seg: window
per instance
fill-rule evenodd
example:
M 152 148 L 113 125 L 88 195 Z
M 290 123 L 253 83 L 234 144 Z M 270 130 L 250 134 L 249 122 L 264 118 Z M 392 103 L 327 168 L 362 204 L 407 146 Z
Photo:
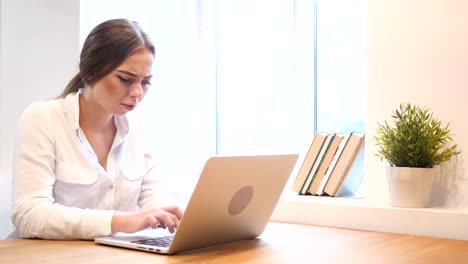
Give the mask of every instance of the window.
M 364 91 L 366 76 L 366 56 L 367 0 L 317 0 L 317 33 L 316 37 L 317 71 L 317 131 L 340 131 L 344 132 L 359 131 L 364 131 L 365 102 Z
M 220 1 L 218 17 L 218 68 L 217 82 L 218 98 L 218 153 L 224 155 L 262 153 L 296 153 L 301 151 L 310 141 L 314 131 L 314 12 L 314 2 L 283 0 L 269 1 L 255 0 L 253 1 Z
M 143 105 L 152 146 L 158 162 L 158 173 L 171 184 L 178 193 L 193 187 L 205 161 L 209 156 L 218 154 L 223 155 L 285 153 L 304 153 L 308 148 L 315 131 L 340 131 L 363 130 L 364 107 L 365 37 L 365 17 L 364 0 L 295 0 L 169 1 L 164 0 L 116 1 L 99 1 L 81 0 L 82 42 L 93 26 L 106 19 L 124 17 L 138 21 L 152 38 L 157 47 L 153 85 Z

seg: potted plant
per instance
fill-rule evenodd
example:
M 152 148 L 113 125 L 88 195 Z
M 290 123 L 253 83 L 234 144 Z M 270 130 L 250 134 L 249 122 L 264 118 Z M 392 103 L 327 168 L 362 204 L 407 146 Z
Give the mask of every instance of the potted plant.
M 440 120 L 436 119 L 430 110 L 410 103 L 402 103 L 398 108 L 394 110 L 392 116 L 393 122 L 392 126 L 386 121 L 382 124 L 378 122 L 377 133 L 374 138 L 378 147 L 378 151 L 375 155 L 388 162 L 387 173 L 387 179 L 389 184 L 390 196 L 392 206 L 401 207 L 427 207 L 432 189 L 433 181 L 438 171 L 435 166 L 447 161 L 452 157 L 460 153 L 457 149 L 457 145 L 452 143 L 451 131 L 448 124 L 443 126 Z

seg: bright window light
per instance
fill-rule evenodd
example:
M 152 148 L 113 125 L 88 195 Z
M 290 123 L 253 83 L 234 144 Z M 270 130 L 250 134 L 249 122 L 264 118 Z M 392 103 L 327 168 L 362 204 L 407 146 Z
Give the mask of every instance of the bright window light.
M 365 33 L 366 13 L 364 0 L 252 0 L 222 1 L 112 0 L 102 1 L 81 0 L 81 42 L 93 27 L 106 19 L 123 17 L 138 21 L 142 27 L 152 38 L 157 48 L 151 89 L 142 106 L 149 143 L 158 162 L 158 174 L 170 185 L 176 194 L 189 195 L 207 158 L 214 155 L 293 153 L 304 154 L 312 140 L 315 131 L 330 131 L 343 132 L 364 129 L 364 94 L 366 38 Z

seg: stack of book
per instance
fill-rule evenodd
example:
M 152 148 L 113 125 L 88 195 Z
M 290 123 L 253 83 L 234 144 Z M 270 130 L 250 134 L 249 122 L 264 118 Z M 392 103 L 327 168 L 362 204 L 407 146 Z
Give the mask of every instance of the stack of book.
M 364 176 L 364 149 L 365 137 L 364 133 L 359 132 L 343 133 L 328 133 L 318 132 L 315 136 L 300 168 L 292 187 L 293 191 L 299 194 L 319 195 L 323 195 L 335 197 L 340 196 L 350 196 L 354 195 L 360 184 Z

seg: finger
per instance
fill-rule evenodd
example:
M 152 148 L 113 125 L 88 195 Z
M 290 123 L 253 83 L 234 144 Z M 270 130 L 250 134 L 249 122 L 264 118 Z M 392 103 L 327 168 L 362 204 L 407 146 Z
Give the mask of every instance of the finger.
M 177 207 L 176 208 L 176 209 L 173 213 L 177 216 L 178 220 L 181 220 L 183 216 L 183 214 L 181 210 Z
M 161 228 L 161 225 L 158 221 L 150 227 L 154 228 L 152 229 Z
M 180 223 L 181 220 L 175 215 L 174 214 L 170 214 L 170 216 L 172 220 L 174 223 L 174 227 L 177 229 L 179 227 Z
M 158 220 L 152 215 L 150 214 L 145 217 L 145 228 L 147 227 L 156 228 L 159 224 Z
M 183 215 L 182 211 L 176 206 L 171 206 L 162 208 L 164 210 L 175 215 L 179 219 L 181 219 Z
M 174 222 L 168 213 L 161 213 L 157 216 L 156 217 L 157 219 L 160 223 L 165 225 L 165 227 L 167 227 L 172 234 L 175 231 Z

